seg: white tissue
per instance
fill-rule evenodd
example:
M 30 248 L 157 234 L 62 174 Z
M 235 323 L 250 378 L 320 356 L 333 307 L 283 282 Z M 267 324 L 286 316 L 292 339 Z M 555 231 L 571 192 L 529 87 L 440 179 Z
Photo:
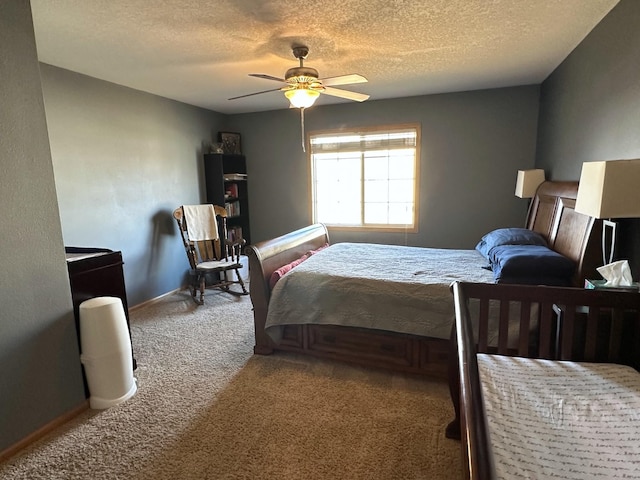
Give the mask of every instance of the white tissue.
M 621 260 L 597 268 L 597 270 L 607 282 L 603 286 L 631 286 L 633 282 L 629 265 L 627 260 Z

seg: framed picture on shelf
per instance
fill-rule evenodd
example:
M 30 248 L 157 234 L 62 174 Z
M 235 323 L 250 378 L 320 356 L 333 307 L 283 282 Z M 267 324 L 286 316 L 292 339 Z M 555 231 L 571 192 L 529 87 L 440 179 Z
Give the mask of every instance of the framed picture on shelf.
M 227 132 L 218 132 L 218 140 L 222 145 L 223 150 L 225 154 L 234 154 L 241 155 L 241 138 L 239 133 Z

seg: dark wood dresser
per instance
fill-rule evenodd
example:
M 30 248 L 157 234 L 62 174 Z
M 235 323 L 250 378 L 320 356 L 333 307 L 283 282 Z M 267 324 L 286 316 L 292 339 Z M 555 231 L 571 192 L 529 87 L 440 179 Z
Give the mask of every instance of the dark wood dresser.
M 99 248 L 73 247 L 65 247 L 66 258 L 69 275 L 79 349 L 81 349 L 80 341 L 79 318 L 79 307 L 82 302 L 95 297 L 104 296 L 118 297 L 122 300 L 128 328 L 129 328 L 129 314 L 124 280 L 122 252 Z M 132 350 L 133 364 L 134 370 L 138 367 Z M 85 378 L 85 392 L 88 392 Z

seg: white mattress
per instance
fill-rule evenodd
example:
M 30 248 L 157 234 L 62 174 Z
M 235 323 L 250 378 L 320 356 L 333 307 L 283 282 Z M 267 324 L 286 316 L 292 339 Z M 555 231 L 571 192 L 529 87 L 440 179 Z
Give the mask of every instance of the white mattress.
M 479 354 L 478 363 L 495 467 L 496 478 L 501 479 L 628 479 L 640 479 L 640 374 L 630 367 L 612 364 L 595 364 L 528 359 L 513 357 Z

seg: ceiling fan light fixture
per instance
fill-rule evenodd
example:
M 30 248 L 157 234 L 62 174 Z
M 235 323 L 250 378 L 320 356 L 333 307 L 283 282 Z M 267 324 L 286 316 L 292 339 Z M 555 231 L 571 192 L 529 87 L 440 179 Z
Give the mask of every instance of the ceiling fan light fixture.
M 284 93 L 286 97 L 290 102 L 293 107 L 298 108 L 308 108 L 312 106 L 320 95 L 319 91 L 303 88 L 301 89 L 299 88 L 297 89 L 286 90 Z

